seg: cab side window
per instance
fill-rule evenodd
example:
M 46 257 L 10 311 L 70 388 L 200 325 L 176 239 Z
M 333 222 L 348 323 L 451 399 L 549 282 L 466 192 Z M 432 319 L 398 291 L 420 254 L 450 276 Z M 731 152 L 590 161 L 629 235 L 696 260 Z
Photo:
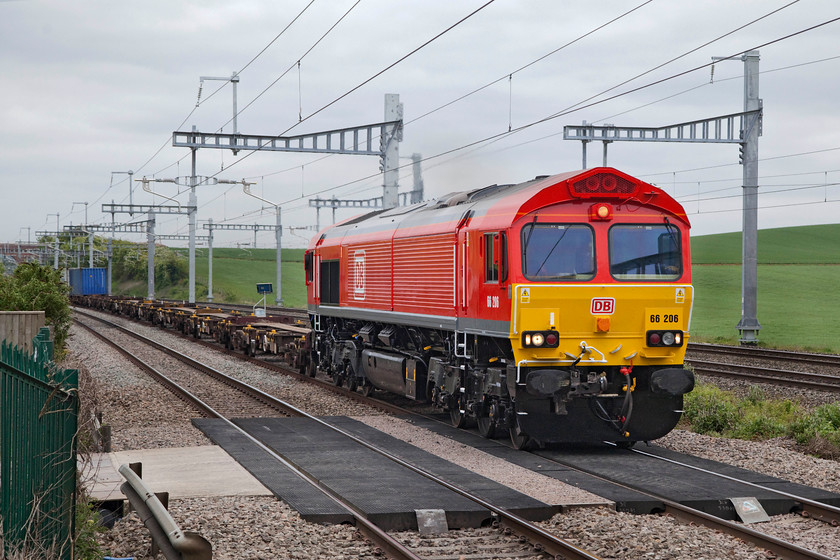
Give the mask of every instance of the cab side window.
M 499 259 L 495 252 L 496 240 L 499 234 L 497 233 L 488 233 L 483 235 L 482 246 L 484 257 L 485 283 L 498 283 L 499 279 Z

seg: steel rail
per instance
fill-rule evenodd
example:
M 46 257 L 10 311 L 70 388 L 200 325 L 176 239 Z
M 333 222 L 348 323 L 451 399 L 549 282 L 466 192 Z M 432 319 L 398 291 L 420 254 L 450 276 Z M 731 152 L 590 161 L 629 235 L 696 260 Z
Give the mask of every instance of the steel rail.
M 165 381 L 166 387 L 175 387 L 178 394 L 183 394 L 192 403 L 201 403 L 196 406 L 210 417 L 221 420 L 241 434 L 299 477 L 319 490 L 348 512 L 356 524 L 357 529 L 377 546 L 379 551 L 397 560 L 422 560 L 421 558 L 367 519 L 364 514 L 353 505 L 345 501 L 338 495 L 307 472 L 300 469 L 228 419 L 185 389 L 156 371 L 149 365 L 120 347 L 114 342 L 101 335 L 99 337 L 111 346 L 118 349 L 134 363 L 146 371 L 155 371 L 154 377 Z M 145 343 L 151 342 L 153 346 L 164 346 L 118 325 L 113 325 Z M 113 324 L 109 321 L 82 312 L 83 315 L 95 318 L 105 323 Z M 307 415 L 290 404 L 288 409 L 298 411 L 302 415 Z M 78 321 L 77 323 L 97 334 L 93 329 Z M 187 357 L 187 364 L 195 361 Z M 271 398 L 276 401 L 283 402 L 278 399 Z M 196 361 L 198 365 L 205 366 Z
M 695 373 L 723 377 L 734 377 L 758 381 L 773 384 L 791 385 L 805 388 L 825 391 L 840 392 L 840 376 L 775 369 L 758 366 L 752 366 L 688 359 L 685 361 L 694 368 Z
M 835 527 L 840 525 L 840 508 L 804 497 L 734 477 L 665 457 L 658 456 L 638 449 L 628 449 L 633 453 L 652 458 L 711 475 L 727 480 L 777 494 L 792 499 L 801 506 L 803 514 L 807 512 L 806 517 L 811 517 L 828 523 Z
M 267 393 L 255 387 L 223 373 L 207 365 L 192 359 L 166 346 L 117 324 L 97 316 L 75 310 L 75 312 L 105 324 L 137 339 L 198 370 L 264 404 L 286 414 L 295 414 L 295 411 L 284 408 L 282 401 L 278 401 Z M 168 387 L 179 387 L 176 383 L 158 371 L 153 369 L 156 377 L 163 379 Z M 143 362 L 122 350 L 119 346 L 115 346 L 131 360 L 135 365 Z M 75 321 L 106 341 L 111 342 L 105 337 L 80 321 Z M 145 364 L 146 367 L 152 367 Z
M 788 560 L 836 560 L 836 559 L 754 530 L 747 527 L 674 502 L 662 500 L 665 505 L 665 512 L 684 521 L 691 523 L 698 523 L 715 530 L 725 533 L 763 548 L 773 553 L 776 557 Z
M 788 560 L 837 560 L 794 544 L 751 529 L 741 524 L 726 520 L 668 499 L 649 491 L 645 491 L 563 463 L 558 462 L 544 456 L 540 458 L 562 465 L 565 467 L 603 481 L 643 494 L 661 501 L 664 507 L 664 512 L 687 523 L 694 523 L 730 535 L 774 553 L 776 557 Z
M 218 418 L 219 414 L 211 407 L 183 388 L 164 374 L 160 372 L 150 365 L 144 362 L 91 327 L 80 321 L 74 319 L 75 323 L 87 330 L 98 338 L 114 348 L 128 359 L 132 363 L 138 367 L 143 371 L 149 374 L 177 397 L 196 408 L 203 417 L 212 418 Z
M 574 560 L 597 560 L 598 557 L 546 531 L 521 517 L 491 503 L 397 456 L 366 441 L 355 435 L 320 418 L 311 415 L 286 402 L 264 393 L 266 397 L 282 404 L 283 407 L 294 412 L 296 416 L 303 416 L 326 427 L 364 447 L 385 457 L 399 465 L 412 471 L 468 499 L 485 508 L 495 516 L 501 526 L 509 529 L 523 536 L 530 541 L 539 549 L 553 555 Z M 146 337 L 118 325 L 114 325 L 127 333 L 145 341 Z M 208 367 L 184 355 L 184 363 L 195 363 Z M 348 504 L 348 510 L 355 516 L 356 512 L 355 507 Z M 149 341 L 156 347 L 168 348 L 154 341 Z M 304 375 L 294 374 L 299 379 L 305 379 Z M 105 323 L 112 323 L 105 319 L 97 318 Z M 405 409 L 398 409 L 405 415 Z M 348 391 L 341 394 L 352 394 Z M 277 455 L 271 451 L 273 457 Z M 366 398 L 364 402 L 370 403 Z M 255 439 L 248 435 L 249 439 Z M 261 444 L 262 448 L 268 449 Z
M 753 358 L 770 359 L 840 367 L 840 355 L 810 353 L 776 349 L 734 346 L 716 344 L 691 342 L 686 346 L 689 353 L 693 352 L 723 354 L 753 359 Z

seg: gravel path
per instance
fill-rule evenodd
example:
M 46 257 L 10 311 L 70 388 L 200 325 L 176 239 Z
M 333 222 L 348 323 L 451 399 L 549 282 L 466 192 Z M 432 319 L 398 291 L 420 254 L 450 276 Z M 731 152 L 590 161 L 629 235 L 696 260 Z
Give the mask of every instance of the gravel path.
M 228 497 L 209 499 L 173 499 L 169 508 L 182 529 L 199 532 L 213 543 L 215 558 L 377 558 L 370 547 L 354 537 L 354 529 L 305 523 L 283 503 L 269 498 Z M 360 404 L 348 402 L 332 394 L 195 345 L 157 329 L 136 325 L 132 327 L 178 349 L 189 349 L 194 356 L 282 398 L 294 399 L 298 406 L 319 415 L 348 415 L 470 469 L 540 499 L 553 499 L 565 492 L 591 504 L 596 498 L 547 478 L 524 470 Z M 211 444 L 188 420 L 195 414 L 184 404 L 163 415 L 159 403 L 177 401 L 167 390 L 158 387 L 126 360 L 75 326 L 69 343 L 71 352 L 85 358 L 80 367 L 88 370 L 95 384 L 83 388 L 83 398 L 96 399 L 112 427 L 114 450 Z M 585 507 L 555 516 L 543 525 L 560 536 L 605 558 L 701 558 L 706 559 L 767 558 L 766 553 L 731 537 L 700 527 L 688 526 L 666 516 L 640 516 L 618 513 L 606 507 Z M 840 464 L 795 453 L 786 442 L 750 442 L 709 437 L 678 430 L 659 440 L 656 444 L 840 493 Z M 753 528 L 839 558 L 840 530 L 819 522 L 795 516 L 780 516 Z M 110 556 L 150 558 L 148 533 L 133 513 L 99 539 Z

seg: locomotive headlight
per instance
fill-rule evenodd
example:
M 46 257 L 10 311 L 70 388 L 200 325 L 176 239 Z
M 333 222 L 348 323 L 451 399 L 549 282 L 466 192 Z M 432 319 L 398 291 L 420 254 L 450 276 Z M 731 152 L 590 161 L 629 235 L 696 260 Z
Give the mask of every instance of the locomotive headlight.
M 674 341 L 676 345 L 681 345 L 682 343 L 682 333 L 678 332 L 674 333 Z
M 522 333 L 522 347 L 539 348 L 557 348 L 559 343 L 559 333 L 554 330 L 550 330 L 546 331 L 530 331 Z
M 675 336 L 673 332 L 666 332 L 662 334 L 662 343 L 667 346 L 670 346 L 674 344 L 675 340 Z

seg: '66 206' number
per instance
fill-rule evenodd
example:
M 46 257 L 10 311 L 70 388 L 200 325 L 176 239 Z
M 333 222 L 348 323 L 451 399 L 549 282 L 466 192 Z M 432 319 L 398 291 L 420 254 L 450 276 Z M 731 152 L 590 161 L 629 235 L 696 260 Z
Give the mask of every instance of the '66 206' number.
M 650 314 L 650 323 L 679 323 L 679 314 Z

